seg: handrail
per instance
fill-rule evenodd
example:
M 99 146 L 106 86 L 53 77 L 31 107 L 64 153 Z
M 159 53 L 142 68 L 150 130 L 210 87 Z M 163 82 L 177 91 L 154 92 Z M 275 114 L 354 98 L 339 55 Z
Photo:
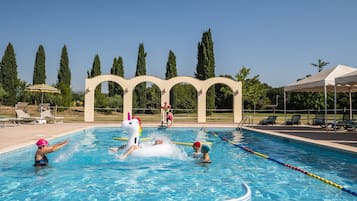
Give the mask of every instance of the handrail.
M 230 199 L 226 201 L 251 201 L 251 191 L 249 187 L 246 183 L 242 183 L 242 185 L 246 192 L 244 195 L 238 198 Z
M 237 130 L 241 130 L 241 129 L 243 125 L 247 119 L 250 119 L 250 116 L 245 116 L 240 122 L 238 125 L 239 126 L 235 129 Z

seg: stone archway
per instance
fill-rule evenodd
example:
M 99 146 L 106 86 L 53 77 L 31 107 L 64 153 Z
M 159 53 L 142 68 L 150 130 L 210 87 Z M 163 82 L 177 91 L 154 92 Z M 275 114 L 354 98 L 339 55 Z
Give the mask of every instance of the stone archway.
M 153 76 L 138 76 L 131 79 L 125 79 L 119 76 L 111 75 L 101 75 L 91 78 L 87 78 L 85 81 L 85 95 L 84 118 L 85 122 L 94 122 L 94 92 L 96 87 L 101 83 L 107 81 L 111 81 L 116 83 L 122 87 L 124 91 L 123 100 L 123 119 L 125 119 L 128 112 L 132 113 L 132 97 L 135 86 L 143 82 L 152 82 L 158 86 L 161 92 L 161 104 L 170 100 L 170 90 L 175 85 L 183 82 L 191 84 L 197 91 L 198 96 L 197 99 L 197 107 L 198 123 L 206 123 L 206 92 L 213 84 L 226 84 L 233 92 L 233 122 L 236 123 L 240 122 L 242 118 L 242 85 L 241 83 L 228 78 L 220 77 L 216 77 L 205 80 L 200 80 L 186 76 L 179 76 L 166 80 L 161 79 Z

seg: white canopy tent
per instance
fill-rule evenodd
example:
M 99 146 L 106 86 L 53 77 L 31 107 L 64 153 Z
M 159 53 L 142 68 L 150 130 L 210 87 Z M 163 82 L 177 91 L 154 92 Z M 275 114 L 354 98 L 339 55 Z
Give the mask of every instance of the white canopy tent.
M 352 119 L 352 104 L 351 93 L 353 92 L 357 92 L 357 70 L 350 73 L 343 75 L 345 76 L 337 77 L 335 80 L 335 91 L 334 89 L 335 97 L 335 103 L 334 107 L 336 112 L 336 101 L 337 103 L 336 97 L 336 93 L 337 91 L 341 91 L 340 89 L 342 88 L 344 89 L 343 91 L 345 92 L 349 92 L 349 96 L 350 114 L 350 119 Z
M 340 77 L 352 72 L 357 71 L 357 69 L 348 66 L 342 65 L 338 65 L 334 67 L 320 72 L 316 74 L 288 85 L 284 87 L 284 110 L 286 116 L 286 92 L 324 92 L 325 106 L 325 120 L 327 116 L 327 92 L 334 92 L 335 90 L 335 78 Z M 347 87 L 343 85 L 339 86 L 336 86 L 336 90 L 339 92 L 346 92 L 350 90 Z

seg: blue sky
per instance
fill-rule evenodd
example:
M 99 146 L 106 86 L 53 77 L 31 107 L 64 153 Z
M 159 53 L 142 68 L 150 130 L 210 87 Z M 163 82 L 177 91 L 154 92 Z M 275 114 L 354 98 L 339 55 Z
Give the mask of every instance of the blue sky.
M 109 74 L 114 57 L 123 56 L 125 78 L 132 78 L 135 74 L 139 43 L 144 43 L 146 53 L 147 74 L 164 78 L 168 53 L 171 49 L 176 55 L 178 75 L 193 76 L 197 62 L 197 44 L 201 39 L 202 33 L 210 28 L 214 41 L 216 68 L 216 76 L 224 74 L 236 75 L 243 65 L 251 69 L 251 76 L 260 75 L 260 80 L 274 87 L 279 87 L 293 82 L 297 79 L 318 71 L 310 65 L 320 59 L 331 63 L 327 67 L 342 64 L 357 68 L 357 0 L 301 0 L 297 1 L 275 0 L 264 1 L 254 0 L 249 1 L 237 0 L 220 1 L 200 0 L 191 1 L 153 0 L 110 1 L 72 0 L 53 1 L 41 0 L 32 1 L 22 0 L 2 0 L 0 4 L 0 56 L 2 57 L 9 42 L 14 45 L 18 68 L 19 78 L 31 84 L 35 57 L 39 45 L 43 44 L 46 54 L 46 84 L 56 84 L 62 46 L 67 46 L 72 77 L 72 90 L 83 91 L 87 70 L 91 69 L 95 54 L 100 54 L 102 74 Z

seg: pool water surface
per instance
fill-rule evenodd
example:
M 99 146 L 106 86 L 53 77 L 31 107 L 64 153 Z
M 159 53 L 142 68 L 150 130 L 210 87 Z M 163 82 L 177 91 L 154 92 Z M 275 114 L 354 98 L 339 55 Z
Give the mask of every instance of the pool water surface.
M 165 143 L 171 142 L 169 146 L 154 156 L 149 154 L 139 155 L 134 154 L 123 160 L 118 159 L 119 154 L 107 150 L 111 147 L 117 147 L 126 142 L 112 139 L 116 137 L 127 137 L 127 133 L 123 132 L 121 128 L 95 128 L 81 131 L 50 142 L 51 145 L 68 137 L 70 143 L 60 150 L 47 156 L 50 162 L 48 167 L 36 168 L 32 166 L 36 145 L 0 155 L 0 200 L 161 200 L 227 200 L 239 197 L 246 192 L 241 185 L 244 181 L 250 187 L 253 201 L 281 200 L 357 200 L 357 197 L 311 177 L 278 164 L 249 153 L 213 135 L 198 128 L 175 128 L 169 129 L 143 128 L 142 138 L 163 139 Z M 238 144 L 245 146 L 283 162 L 288 163 L 337 183 L 355 192 L 357 191 L 357 159 L 356 155 L 297 142 L 280 138 L 276 138 L 262 134 L 246 130 L 239 132 L 232 129 L 210 128 L 208 130 L 222 137 L 229 139 Z M 184 144 L 198 140 L 212 143 L 210 153 L 212 163 L 204 164 L 198 159 L 192 157 L 193 148 Z

